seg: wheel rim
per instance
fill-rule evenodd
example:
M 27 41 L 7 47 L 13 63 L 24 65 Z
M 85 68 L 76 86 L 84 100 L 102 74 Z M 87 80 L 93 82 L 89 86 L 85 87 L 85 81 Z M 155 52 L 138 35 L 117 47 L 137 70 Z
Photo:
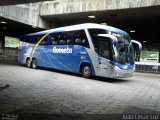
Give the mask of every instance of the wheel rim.
M 34 60 L 32 64 L 32 67 L 35 68 L 36 68 L 37 64 L 36 66 L 36 61 Z
M 90 69 L 89 66 L 85 66 L 87 67 L 84 67 L 84 74 L 85 76 L 89 76 L 91 72 L 90 73 Z

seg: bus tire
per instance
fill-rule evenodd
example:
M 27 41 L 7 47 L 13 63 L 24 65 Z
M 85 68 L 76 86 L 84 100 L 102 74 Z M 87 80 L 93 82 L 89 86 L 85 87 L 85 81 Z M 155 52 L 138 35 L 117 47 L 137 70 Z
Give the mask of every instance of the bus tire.
M 87 79 L 91 78 L 92 74 L 90 65 L 86 64 L 82 66 L 82 76 L 85 78 L 89 78 Z
M 37 67 L 37 61 L 38 60 L 34 59 L 32 61 L 32 67 L 33 69 L 37 69 L 38 65 Z
M 27 58 L 26 62 L 26 66 L 29 68 L 31 68 L 31 62 L 29 58 Z

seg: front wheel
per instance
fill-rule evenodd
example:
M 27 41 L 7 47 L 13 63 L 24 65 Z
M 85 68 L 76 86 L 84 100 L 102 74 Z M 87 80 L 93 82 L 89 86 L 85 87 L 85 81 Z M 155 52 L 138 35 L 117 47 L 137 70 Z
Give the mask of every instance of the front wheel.
M 91 74 L 91 69 L 90 65 L 84 65 L 82 68 L 82 76 L 85 78 L 91 78 L 92 72 Z
M 38 67 L 37 64 L 37 60 L 35 59 L 33 59 L 32 64 L 32 68 L 35 69 Z

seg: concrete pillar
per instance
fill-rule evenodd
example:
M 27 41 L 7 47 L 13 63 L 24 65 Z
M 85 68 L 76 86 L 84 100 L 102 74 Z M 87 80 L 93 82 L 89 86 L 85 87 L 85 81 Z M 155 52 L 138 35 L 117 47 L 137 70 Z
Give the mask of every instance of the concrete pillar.
M 5 42 L 5 36 L 0 36 L 0 48 L 4 48 Z
M 0 40 L 0 50 L 2 47 L 2 40 Z
M 160 42 L 159 44 L 159 64 L 160 62 Z

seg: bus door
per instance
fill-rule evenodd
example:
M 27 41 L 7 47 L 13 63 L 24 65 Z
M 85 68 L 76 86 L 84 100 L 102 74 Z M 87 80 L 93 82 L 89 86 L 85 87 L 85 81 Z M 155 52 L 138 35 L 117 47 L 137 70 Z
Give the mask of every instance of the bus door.
M 109 39 L 105 37 L 106 38 L 99 39 L 99 43 L 98 54 L 99 54 L 97 62 L 97 66 L 98 70 L 97 68 L 98 74 L 99 76 L 108 77 L 109 77 L 110 72 L 109 65 L 110 60 L 109 60 L 111 55 L 110 48 L 110 44 L 111 46 L 110 41 Z

